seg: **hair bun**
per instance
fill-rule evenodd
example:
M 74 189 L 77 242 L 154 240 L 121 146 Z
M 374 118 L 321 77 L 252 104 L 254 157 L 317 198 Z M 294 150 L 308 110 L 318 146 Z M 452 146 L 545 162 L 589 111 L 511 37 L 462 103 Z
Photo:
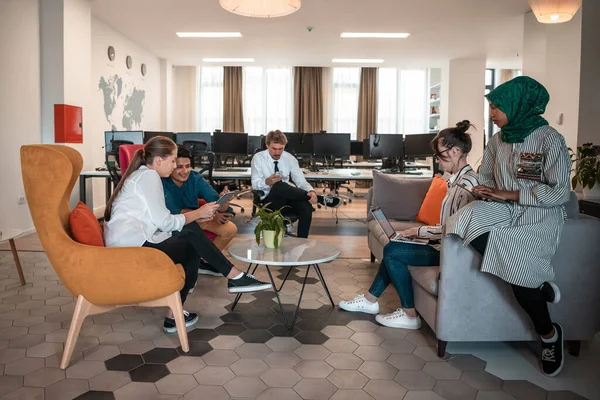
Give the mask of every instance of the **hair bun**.
M 469 120 L 463 120 L 463 121 L 456 123 L 456 127 L 461 131 L 465 133 L 468 131 L 471 126 L 471 124 Z

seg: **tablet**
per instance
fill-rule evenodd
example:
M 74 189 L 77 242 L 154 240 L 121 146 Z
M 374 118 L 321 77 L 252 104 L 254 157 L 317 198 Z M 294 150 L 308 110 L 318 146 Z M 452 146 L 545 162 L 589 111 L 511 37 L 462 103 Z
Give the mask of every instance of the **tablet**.
M 485 196 L 480 193 L 480 192 L 476 191 L 471 187 L 467 186 L 463 183 L 462 183 L 458 185 L 458 186 L 472 194 L 476 199 L 486 201 L 492 201 L 504 203 L 507 203 L 507 201 L 496 197 L 487 195 Z
M 237 191 L 233 191 L 225 194 L 221 197 L 218 199 L 216 203 L 220 205 L 224 204 L 226 202 L 230 201 L 237 193 Z

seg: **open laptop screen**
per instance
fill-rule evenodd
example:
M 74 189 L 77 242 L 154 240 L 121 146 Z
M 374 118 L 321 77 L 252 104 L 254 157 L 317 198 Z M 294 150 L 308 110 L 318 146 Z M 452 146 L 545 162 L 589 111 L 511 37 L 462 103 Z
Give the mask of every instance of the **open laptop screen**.
M 375 219 L 376 219 L 382 228 L 385 234 L 391 239 L 391 238 L 396 232 L 387 218 L 384 214 L 381 208 L 377 207 L 372 209 L 371 208 L 371 213 Z

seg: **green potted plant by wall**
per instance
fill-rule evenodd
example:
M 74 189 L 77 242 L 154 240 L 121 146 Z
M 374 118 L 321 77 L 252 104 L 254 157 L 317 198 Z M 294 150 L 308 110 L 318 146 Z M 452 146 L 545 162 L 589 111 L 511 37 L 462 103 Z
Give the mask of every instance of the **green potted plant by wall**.
M 577 147 L 577 151 L 576 155 L 570 148 L 572 162 L 575 163 L 575 174 L 572 179 L 572 186 L 574 190 L 580 185 L 583 189 L 584 198 L 589 199 L 596 199 L 600 198 L 600 146 L 590 143 L 586 143 L 581 146 Z
M 286 229 L 286 223 L 291 224 L 291 220 L 288 218 L 282 215 L 282 209 L 274 211 L 268 208 L 270 203 L 268 203 L 258 209 L 255 216 L 259 219 L 258 223 L 254 230 L 257 245 L 260 244 L 260 238 L 262 232 L 263 242 L 267 248 L 279 248 L 283 239 L 283 235 Z

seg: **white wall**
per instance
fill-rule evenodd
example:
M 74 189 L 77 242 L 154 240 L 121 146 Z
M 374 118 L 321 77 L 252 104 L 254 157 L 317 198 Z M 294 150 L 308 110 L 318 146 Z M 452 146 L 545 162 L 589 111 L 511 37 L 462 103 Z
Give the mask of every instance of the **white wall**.
M 139 46 L 108 26 L 97 18 L 91 17 L 91 44 L 92 48 L 90 90 L 91 97 L 90 106 L 91 110 L 87 117 L 85 133 L 85 140 L 91 150 L 91 166 L 98 167 L 104 165 L 104 131 L 111 130 L 113 123 L 118 130 L 125 130 L 123 124 L 123 104 L 127 91 L 134 87 L 146 91 L 141 124 L 133 124 L 132 128 L 136 130 L 160 130 L 162 126 L 161 93 L 160 59 Z M 123 94 L 118 99 L 115 108 L 108 121 L 104 109 L 104 95 L 98 84 L 103 76 L 105 80 L 117 74 L 123 80 Z M 104 182 L 96 179 L 93 188 L 93 198 L 94 210 L 99 213 L 105 204 Z M 108 59 L 107 50 L 110 45 L 115 48 L 116 56 L 114 62 Z M 127 69 L 125 61 L 127 54 L 133 58 L 133 69 Z M 142 77 L 140 69 L 143 62 L 147 67 L 147 75 Z
M 173 79 L 172 84 L 173 88 L 172 101 L 172 128 L 174 132 L 193 132 L 197 130 L 196 125 L 196 67 L 184 66 L 178 66 L 173 69 Z
M 2 0 L 0 4 L 0 53 L 6 55 L 0 65 L 0 92 L 4 100 L 0 104 L 0 148 L 2 152 L 0 159 L 0 168 L 3 172 L 1 180 L 2 193 L 0 197 L 0 230 L 13 228 L 28 230 L 33 228 L 27 204 L 17 205 L 19 197 L 24 196 L 20 167 L 20 147 L 25 144 L 40 143 L 41 139 L 40 95 L 40 41 L 38 0 Z

